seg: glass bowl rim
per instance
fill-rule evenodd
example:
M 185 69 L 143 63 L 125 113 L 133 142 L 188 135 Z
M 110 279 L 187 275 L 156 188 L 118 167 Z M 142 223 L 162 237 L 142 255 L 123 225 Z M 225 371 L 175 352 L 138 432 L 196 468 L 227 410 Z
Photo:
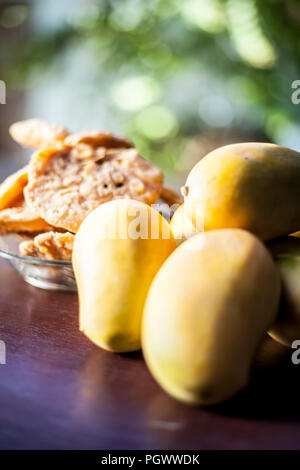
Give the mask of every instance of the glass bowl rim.
M 29 264 L 41 265 L 55 267 L 72 267 L 72 262 L 67 260 L 51 260 L 35 257 L 18 255 L 6 250 L 2 249 L 0 249 L 0 257 L 1 257 L 8 260 L 14 260 Z

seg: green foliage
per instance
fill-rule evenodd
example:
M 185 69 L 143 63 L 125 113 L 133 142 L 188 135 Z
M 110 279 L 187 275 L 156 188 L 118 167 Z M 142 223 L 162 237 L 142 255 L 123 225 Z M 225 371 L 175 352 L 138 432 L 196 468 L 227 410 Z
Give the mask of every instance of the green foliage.
M 171 168 L 178 163 L 178 157 L 191 137 L 213 127 L 217 130 L 229 127 L 245 129 L 253 133 L 264 132 L 267 138 L 280 142 L 284 133 L 293 130 L 300 122 L 300 107 L 291 103 L 291 83 L 300 77 L 300 6 L 298 1 L 272 0 L 102 0 L 79 7 L 67 18 L 64 27 L 44 34 L 39 32 L 20 50 L 11 51 L 10 79 L 20 83 L 51 66 L 51 62 L 67 51 L 78 46 L 92 50 L 97 74 L 96 81 L 108 83 L 110 91 L 107 96 L 108 105 L 122 123 L 123 130 L 133 138 L 143 153 L 154 160 L 162 157 L 161 166 Z

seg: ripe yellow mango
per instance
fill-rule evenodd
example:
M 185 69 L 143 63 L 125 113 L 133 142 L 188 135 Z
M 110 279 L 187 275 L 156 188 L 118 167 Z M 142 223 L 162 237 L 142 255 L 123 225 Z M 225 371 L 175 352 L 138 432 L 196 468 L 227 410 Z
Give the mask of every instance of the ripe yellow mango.
M 80 315 L 80 329 L 95 343 L 102 348 L 116 352 L 126 352 L 140 349 L 141 323 L 144 304 L 150 284 L 159 268 L 176 246 L 167 221 L 155 210 L 143 203 L 131 200 L 115 200 L 102 205 L 92 212 L 84 221 L 80 227 L 75 239 L 73 255 L 73 265 L 79 293 Z
M 197 228 L 201 226 L 205 231 L 222 228 L 242 228 L 250 231 L 262 239 L 267 240 L 290 234 L 299 229 L 300 225 L 300 153 L 280 146 L 266 143 L 243 143 L 230 145 L 214 150 L 197 163 L 188 176 L 185 187 L 183 188 L 185 208 L 187 214 Z
M 291 236 L 270 242 L 268 246 L 272 253 L 280 272 L 282 283 L 282 294 L 279 312 L 275 322 L 269 331 L 270 336 L 282 344 L 290 347 L 294 340 L 300 340 L 300 240 L 298 237 Z
M 170 223 L 170 227 L 177 245 L 178 245 L 193 235 L 197 233 L 197 231 L 190 219 L 186 216 L 184 209 L 184 204 L 181 204 L 175 212 L 172 218 Z
M 280 292 L 280 277 L 271 256 L 263 244 L 251 233 L 238 229 L 226 229 L 202 233 L 194 236 L 180 245 L 162 266 L 151 285 L 145 306 L 142 331 L 142 345 L 145 359 L 153 375 L 163 388 L 174 397 L 186 402 L 206 405 L 220 402 L 232 396 L 247 384 L 251 365 L 256 351 L 268 328 L 273 321 L 277 312 Z

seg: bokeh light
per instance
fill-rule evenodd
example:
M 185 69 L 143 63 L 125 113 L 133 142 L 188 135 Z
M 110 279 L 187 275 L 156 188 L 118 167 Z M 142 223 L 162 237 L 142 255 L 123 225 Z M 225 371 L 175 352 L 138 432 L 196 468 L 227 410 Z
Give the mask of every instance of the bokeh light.
M 218 33 L 222 31 L 225 27 L 225 14 L 226 12 L 222 3 L 217 0 L 187 0 L 182 2 L 181 9 L 182 14 L 185 19 L 192 24 L 196 25 L 203 30 L 209 33 Z
M 260 27 L 259 22 L 258 14 L 254 0 L 245 2 L 243 2 L 236 0 L 230 0 L 227 2 L 230 31 L 232 38 L 236 46 L 238 52 L 244 60 L 253 66 L 259 68 L 269 68 L 274 65 L 276 58 L 276 53 L 271 43 L 263 33 Z
M 300 77 L 299 31 L 300 25 L 300 6 L 293 0 L 264 0 L 153 0 L 66 0 L 62 2 L 40 2 L 5 2 L 0 10 L 1 38 L 9 38 L 0 53 L 1 77 L 8 85 L 8 94 L 13 90 L 18 93 L 15 109 L 2 126 L 6 129 L 1 137 L 5 139 L 10 120 L 36 115 L 69 126 L 72 131 L 87 128 L 100 128 L 127 135 L 137 146 L 142 155 L 154 161 L 162 167 L 169 178 L 178 178 L 206 152 L 217 146 L 237 141 L 273 141 L 300 150 L 299 131 L 300 107 L 291 102 L 292 82 Z M 30 17 L 25 28 L 13 29 Z
M 166 138 L 172 135 L 173 136 L 175 135 L 178 129 L 178 123 L 175 115 L 168 108 L 161 106 L 153 106 L 143 110 L 137 114 L 135 122 L 136 129 L 143 135 L 152 140 L 161 140 Z
M 160 96 L 161 92 L 159 84 L 153 78 L 146 76 L 135 76 L 137 77 L 126 78 L 115 85 L 112 89 L 111 93 L 116 106 L 127 111 L 137 111 L 153 103 Z

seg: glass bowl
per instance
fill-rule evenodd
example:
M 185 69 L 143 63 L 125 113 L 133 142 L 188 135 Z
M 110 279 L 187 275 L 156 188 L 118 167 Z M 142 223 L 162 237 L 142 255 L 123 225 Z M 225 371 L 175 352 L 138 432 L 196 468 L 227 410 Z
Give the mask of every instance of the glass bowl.
M 20 255 L 18 249 L 20 242 L 27 238 L 26 237 L 14 233 L 8 234 L 0 235 L 0 257 L 7 259 L 10 264 L 23 278 L 26 282 L 36 287 L 50 290 L 77 291 L 76 283 L 71 261 L 57 260 L 50 260 Z
M 28 236 L 14 232 L 6 234 L 0 234 L 0 257 L 7 259 L 10 264 L 23 278 L 26 282 L 36 287 L 51 290 L 59 290 L 76 292 L 77 288 L 71 261 L 59 260 L 49 260 L 35 257 L 23 256 L 19 254 L 19 243 L 27 239 L 33 239 Z M 170 214 L 166 209 L 164 202 L 160 198 L 154 208 L 169 222 L 174 211 Z

